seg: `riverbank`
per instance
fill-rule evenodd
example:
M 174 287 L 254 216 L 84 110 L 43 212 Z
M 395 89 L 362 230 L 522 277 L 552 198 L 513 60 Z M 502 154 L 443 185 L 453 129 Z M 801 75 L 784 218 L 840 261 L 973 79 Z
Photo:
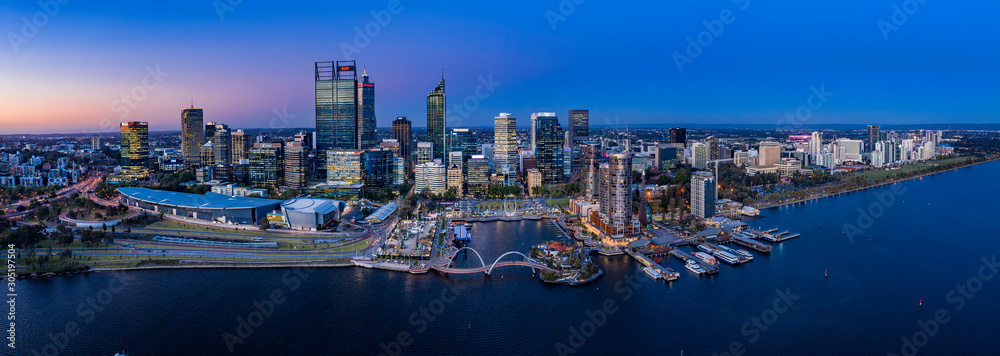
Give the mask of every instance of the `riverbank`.
M 902 178 L 881 182 L 871 184 L 860 187 L 833 193 L 825 193 L 818 196 L 806 198 L 775 204 L 769 204 L 754 207 L 759 210 L 769 209 L 794 204 L 845 194 L 856 192 L 886 185 L 937 174 L 951 171 L 957 169 L 964 168 L 1000 160 L 1000 158 L 992 158 L 984 161 L 971 163 L 955 167 L 952 169 L 929 172 L 910 177 Z

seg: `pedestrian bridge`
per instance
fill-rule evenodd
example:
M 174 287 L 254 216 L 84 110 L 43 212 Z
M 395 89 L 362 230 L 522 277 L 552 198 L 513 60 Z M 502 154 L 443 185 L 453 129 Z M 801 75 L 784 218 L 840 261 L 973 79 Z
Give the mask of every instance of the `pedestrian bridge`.
M 447 273 L 467 274 L 476 273 L 484 273 L 489 276 L 496 267 L 517 266 L 522 266 L 531 267 L 533 275 L 536 269 L 540 271 L 547 271 L 554 272 L 555 270 L 548 267 L 545 264 L 534 262 L 526 255 L 517 251 L 510 251 L 505 253 L 500 256 L 491 264 L 487 265 L 478 252 L 474 249 L 470 247 L 463 247 L 455 252 L 455 254 L 445 260 L 448 262 L 430 266 L 430 268 Z M 449 267 L 461 250 L 471 250 L 476 256 L 481 263 L 481 267 L 469 268 L 457 268 Z M 524 261 L 507 261 L 501 262 L 501 259 L 509 255 L 517 255 L 522 257 Z

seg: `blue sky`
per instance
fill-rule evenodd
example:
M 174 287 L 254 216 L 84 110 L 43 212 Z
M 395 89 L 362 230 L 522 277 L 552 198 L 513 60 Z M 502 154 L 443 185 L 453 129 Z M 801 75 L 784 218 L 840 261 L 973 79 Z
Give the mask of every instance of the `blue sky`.
M 178 130 L 180 110 L 192 102 L 205 109 L 206 120 L 225 122 L 234 127 L 313 127 L 313 62 L 345 59 L 344 45 L 356 47 L 350 54 L 376 83 L 376 111 L 379 126 L 387 126 L 397 116 L 408 116 L 418 127 L 425 124 L 425 96 L 436 84 L 445 65 L 450 126 L 487 126 L 498 112 L 513 112 L 525 125 L 532 111 L 555 111 L 564 123 L 567 109 L 591 109 L 592 124 L 775 124 L 808 104 L 816 86 L 831 94 L 795 120 L 810 124 L 1000 123 L 1000 21 L 1000 1 L 900 1 L 870 0 L 766 2 L 755 0 L 644 2 L 615 2 L 591 0 L 479 2 L 403 0 L 390 11 L 390 1 L 320 2 L 270 2 L 207 0 L 148 4 L 144 2 L 66 2 L 49 16 L 37 1 L 4 2 L 0 9 L 0 28 L 6 41 L 0 45 L 0 93 L 8 108 L 0 112 L 1 133 L 117 130 L 118 121 L 149 121 L 152 130 Z M 699 35 L 704 45 L 697 56 L 690 56 L 688 36 L 697 42 Z M 33 33 L 22 21 L 48 19 Z M 355 32 L 378 30 L 367 42 Z M 679 71 L 675 54 L 690 58 Z M 380 24 L 371 12 L 392 15 Z

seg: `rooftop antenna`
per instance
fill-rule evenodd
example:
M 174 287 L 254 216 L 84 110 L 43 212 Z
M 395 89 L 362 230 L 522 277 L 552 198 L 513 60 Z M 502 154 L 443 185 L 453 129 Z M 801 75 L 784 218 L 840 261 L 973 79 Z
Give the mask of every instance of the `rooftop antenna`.
M 191 108 L 194 109 L 193 100 L 193 98 L 191 98 Z
M 444 66 L 442 62 L 441 69 L 441 77 L 443 81 L 444 79 Z

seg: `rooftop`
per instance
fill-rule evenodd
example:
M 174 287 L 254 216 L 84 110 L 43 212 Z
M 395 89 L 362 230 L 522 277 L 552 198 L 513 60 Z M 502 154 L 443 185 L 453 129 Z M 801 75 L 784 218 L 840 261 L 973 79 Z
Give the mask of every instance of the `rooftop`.
M 203 195 L 136 187 L 123 187 L 117 189 L 121 194 L 144 201 L 158 204 L 185 207 L 194 207 L 202 209 L 238 209 L 257 208 L 264 207 L 281 203 L 280 200 L 265 199 L 259 198 L 236 197 L 220 194 L 210 192 Z

